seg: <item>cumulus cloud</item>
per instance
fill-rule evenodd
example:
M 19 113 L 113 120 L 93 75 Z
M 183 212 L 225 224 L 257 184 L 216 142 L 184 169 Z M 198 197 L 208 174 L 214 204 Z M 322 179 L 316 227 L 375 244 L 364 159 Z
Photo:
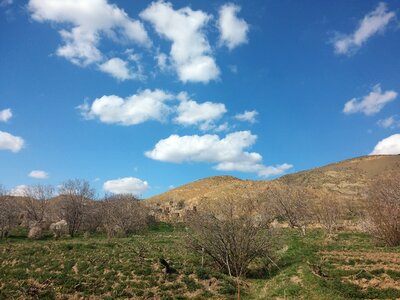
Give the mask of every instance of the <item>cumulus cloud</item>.
M 0 131 L 0 150 L 7 150 L 11 151 L 15 153 L 19 151 L 23 148 L 25 143 L 23 139 L 21 137 L 12 135 L 11 134 L 6 132 Z
M 145 74 L 144 73 L 144 68 L 141 61 L 141 56 L 138 52 L 137 54 L 133 49 L 127 49 L 125 52 L 129 61 L 131 62 L 130 71 L 130 75 L 131 75 L 133 79 L 141 80 L 145 80 L 147 78 Z M 132 65 L 136 66 L 135 67 L 134 69 Z
M 47 179 L 49 177 L 48 173 L 42 170 L 35 170 L 31 171 L 28 175 L 29 177 L 37 179 Z
M 393 135 L 388 137 L 378 142 L 374 149 L 370 154 L 371 155 L 389 155 L 400 154 L 400 134 L 395 134 Z
M 258 114 L 258 112 L 254 110 L 252 111 L 246 111 L 242 113 L 238 114 L 235 115 L 235 119 L 245 122 L 254 123 L 256 122 L 256 117 Z
M 382 33 L 390 22 L 395 16 L 395 12 L 391 11 L 387 11 L 387 7 L 385 3 L 381 2 L 376 8 L 376 9 L 364 16 L 364 17 L 360 22 L 356 30 L 352 34 L 344 35 L 339 35 L 335 38 L 333 42 L 336 54 L 349 54 L 353 53 L 358 50 L 361 46 L 367 42 L 367 40 L 378 33 Z
M 104 190 L 112 193 L 121 194 L 132 194 L 136 196 L 138 196 L 143 193 L 147 191 L 149 188 L 148 182 L 134 177 L 124 177 L 126 178 L 121 178 L 104 182 L 103 187 Z
M 226 137 L 221 139 L 216 135 L 205 135 L 201 136 L 197 135 L 187 136 L 172 135 L 165 139 L 159 141 L 152 150 L 145 152 L 146 156 L 152 159 L 161 161 L 177 163 L 188 162 L 204 162 L 217 164 L 213 167 L 218 170 L 227 171 L 256 172 L 260 176 L 268 176 L 281 174 L 292 166 L 281 167 L 281 173 L 278 172 L 272 173 L 268 170 L 273 167 L 268 167 L 262 164 L 262 156 L 258 153 L 245 151 L 245 149 L 250 147 L 255 143 L 257 136 L 248 131 L 241 131 L 227 134 Z
M 29 188 L 27 185 L 17 185 L 19 186 L 15 186 L 10 192 L 10 195 L 20 197 L 22 197 L 26 195 Z
M 151 23 L 158 34 L 172 42 L 170 53 L 171 60 L 180 80 L 184 82 L 192 81 L 193 82 L 206 82 L 219 78 L 220 71 L 213 57 L 210 45 L 204 32 L 204 28 L 212 16 L 200 10 L 194 11 L 190 7 L 186 7 L 176 10 L 173 8 L 171 3 L 162 1 L 152 2 L 150 6 L 140 13 L 141 18 Z M 165 57 L 161 56 L 161 62 L 161 67 L 165 61 Z
M 55 0 L 29 0 L 28 7 L 34 20 L 41 22 L 47 21 L 72 26 L 70 30 L 63 29 L 59 32 L 63 40 L 64 44 L 57 49 L 57 55 L 64 57 L 73 63 L 82 66 L 101 61 L 104 57 L 98 47 L 102 37 L 109 37 L 115 40 L 120 40 L 137 43 L 143 45 L 148 45 L 151 43 L 145 30 L 143 25 L 140 21 L 131 19 L 124 10 L 120 9 L 114 4 L 110 4 L 105 0 L 84 0 L 86 1 L 72 0 L 63 1 Z
M 203 103 L 199 103 L 193 100 L 190 100 L 187 93 L 180 93 L 177 98 L 181 101 L 177 109 L 177 115 L 174 121 L 179 124 L 184 125 L 198 125 L 203 130 L 208 130 L 215 127 L 214 122 L 220 118 L 227 112 L 225 105 L 221 103 L 215 103 L 207 101 Z
M 186 93 L 182 92 L 176 95 L 160 90 L 145 90 L 124 99 L 114 95 L 104 96 L 94 100 L 91 105 L 86 102 L 78 107 L 82 115 L 87 119 L 98 119 L 102 122 L 111 124 L 112 123 L 122 125 L 134 125 L 142 123 L 146 121 L 153 120 L 164 122 L 168 121 L 170 115 L 175 115 L 173 121 L 177 124 L 187 126 L 197 126 L 202 130 L 210 130 L 216 127 L 215 122 L 225 114 L 226 110 L 225 105 L 221 103 L 208 102 L 200 103 L 190 99 Z M 178 101 L 178 105 L 174 104 Z
M 388 118 L 378 120 L 377 124 L 381 127 L 384 128 L 395 128 L 400 127 L 400 121 L 397 116 L 389 116 L 391 117 L 386 117 Z
M 153 120 L 164 121 L 172 109 L 168 106 L 165 102 L 174 98 L 173 95 L 160 90 L 156 90 L 152 91 L 147 89 L 124 99 L 115 95 L 105 96 L 95 99 L 93 103 L 90 105 L 86 103 L 81 105 L 78 107 L 85 118 L 90 119 L 98 118 L 102 122 L 111 124 L 128 125 L 134 125 L 142 123 L 149 120 Z
M 249 26 L 246 21 L 237 17 L 237 15 L 241 9 L 239 6 L 232 3 L 227 3 L 222 6 L 219 11 L 218 28 L 220 32 L 220 41 L 221 45 L 225 45 L 231 50 L 240 45 L 248 42 L 247 34 L 249 30 Z
M 227 131 L 231 128 L 230 127 L 228 122 L 225 122 L 215 127 L 214 130 L 216 132 L 220 132 Z
M 165 53 L 159 52 L 158 52 L 155 57 L 155 59 L 160 70 L 162 71 L 166 71 L 170 69 L 169 59 L 167 55 Z
M 9 121 L 12 117 L 13 116 L 12 112 L 10 108 L 6 108 L 8 109 L 1 110 L 0 113 L 0 122 L 5 122 Z
M 372 115 L 377 113 L 388 103 L 396 99 L 397 95 L 397 92 L 390 90 L 383 92 L 379 84 L 375 85 L 370 93 L 360 99 L 354 98 L 345 103 L 343 111 L 346 114 L 350 114 L 360 112 L 364 113 L 366 115 Z
M 99 69 L 104 72 L 107 73 L 117 79 L 122 81 L 130 79 L 133 79 L 133 75 L 131 73 L 129 69 L 128 62 L 125 61 L 119 58 L 114 57 L 99 65 Z

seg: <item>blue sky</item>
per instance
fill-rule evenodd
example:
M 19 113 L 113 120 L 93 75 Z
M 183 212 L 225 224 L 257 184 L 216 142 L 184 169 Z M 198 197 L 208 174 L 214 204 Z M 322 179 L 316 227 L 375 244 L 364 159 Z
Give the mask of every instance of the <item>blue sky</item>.
M 101 194 L 105 192 L 131 192 L 145 198 L 194 180 L 215 175 L 231 175 L 246 179 L 267 179 L 353 157 L 371 154 L 400 154 L 400 109 L 398 95 L 400 88 L 400 1 L 240 1 L 182 1 L 32 0 L 28 1 L 0 0 L 0 183 L 16 192 L 28 184 L 57 184 L 69 178 L 86 178 Z

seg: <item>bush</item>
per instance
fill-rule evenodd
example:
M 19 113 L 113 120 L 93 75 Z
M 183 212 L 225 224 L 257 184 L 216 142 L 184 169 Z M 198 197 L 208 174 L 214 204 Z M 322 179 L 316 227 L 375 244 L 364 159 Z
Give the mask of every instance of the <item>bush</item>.
M 227 199 L 228 200 L 219 202 L 217 207 L 201 211 L 192 212 L 187 218 L 187 226 L 192 230 L 188 235 L 188 244 L 190 248 L 207 255 L 227 274 L 238 277 L 246 274 L 249 264 L 258 257 L 264 257 L 270 254 L 271 248 L 270 241 L 269 228 L 270 218 L 266 218 L 266 214 L 258 211 L 259 205 L 253 201 L 249 200 L 242 202 L 237 202 Z
M 400 172 L 392 172 L 387 175 L 380 177 L 371 184 L 369 195 L 369 200 L 367 206 L 367 228 L 371 234 L 389 246 L 400 246 Z

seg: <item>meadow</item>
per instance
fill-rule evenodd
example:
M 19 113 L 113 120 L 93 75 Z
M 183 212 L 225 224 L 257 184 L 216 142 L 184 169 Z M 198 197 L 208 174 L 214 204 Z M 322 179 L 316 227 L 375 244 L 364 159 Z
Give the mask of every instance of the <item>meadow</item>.
M 73 238 L 67 237 L 54 240 L 50 233 L 45 233 L 41 240 L 27 240 L 24 230 L 16 230 L 9 238 L 0 240 L 0 299 L 236 299 L 236 280 L 217 270 L 211 259 L 205 256 L 202 264 L 202 255 L 188 249 L 186 237 L 190 233 L 184 226 L 175 226 L 159 223 L 137 234 L 126 237 L 108 239 L 105 235 L 78 236 Z M 400 298 L 400 247 L 385 247 L 376 243 L 367 233 L 341 232 L 329 235 L 318 229 L 312 229 L 303 237 L 299 230 L 284 228 L 275 232 L 272 238 L 273 246 L 276 251 L 275 257 L 258 259 L 250 265 L 248 274 L 240 280 L 241 299 L 393 299 Z M 175 271 L 167 275 L 159 259 L 165 259 Z

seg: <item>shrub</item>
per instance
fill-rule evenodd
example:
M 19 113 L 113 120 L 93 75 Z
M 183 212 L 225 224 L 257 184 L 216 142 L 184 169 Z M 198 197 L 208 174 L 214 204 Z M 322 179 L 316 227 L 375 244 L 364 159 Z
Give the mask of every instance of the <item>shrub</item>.
M 389 246 L 400 246 L 400 172 L 391 172 L 385 176 L 381 176 L 372 183 L 370 189 L 367 207 L 367 228 L 371 234 Z

